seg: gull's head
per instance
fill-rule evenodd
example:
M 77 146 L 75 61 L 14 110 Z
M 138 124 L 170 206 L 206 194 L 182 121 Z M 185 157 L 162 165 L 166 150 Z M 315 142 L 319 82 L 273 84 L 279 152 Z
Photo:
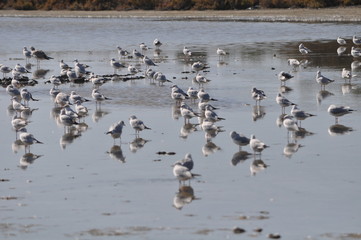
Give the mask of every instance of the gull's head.
M 137 117 L 135 115 L 131 115 L 129 119 L 132 120 L 137 119 Z
M 252 139 L 256 139 L 255 135 L 252 134 L 250 138 Z
M 230 134 L 231 138 L 235 137 L 237 134 L 235 131 L 231 131 Z
M 123 126 L 125 126 L 125 125 L 124 121 L 119 121 L 119 124 Z

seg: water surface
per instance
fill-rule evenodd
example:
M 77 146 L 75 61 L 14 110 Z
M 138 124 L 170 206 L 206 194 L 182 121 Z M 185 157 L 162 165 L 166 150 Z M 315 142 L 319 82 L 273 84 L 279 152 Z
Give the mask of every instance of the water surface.
M 121 236 L 134 239 L 169 239 L 170 235 L 188 239 L 223 238 L 239 238 L 233 231 L 234 226 L 247 230 L 241 237 L 252 239 L 265 239 L 269 233 L 280 233 L 284 239 L 332 239 L 359 232 L 360 214 L 359 167 L 360 68 L 353 69 L 356 76 L 350 85 L 340 78 L 342 68 L 350 69 L 358 60 L 350 56 L 351 38 L 358 26 L 354 24 L 261 23 L 188 21 L 146 21 L 138 19 L 109 19 L 9 18 L 3 17 L 1 21 L 2 37 L 0 48 L 0 63 L 13 67 L 17 63 L 25 64 L 22 54 L 22 46 L 33 46 L 47 52 L 55 60 L 41 62 L 40 69 L 49 70 L 43 78 L 37 78 L 38 84 L 28 88 L 39 101 L 29 103 L 33 110 L 27 130 L 44 143 L 30 147 L 31 154 L 42 155 L 31 163 L 24 162 L 24 149 L 15 145 L 16 135 L 10 123 L 14 113 L 11 109 L 9 97 L 4 88 L 0 89 L 1 156 L 0 233 L 3 239 L 40 239 L 52 237 L 64 239 L 109 239 Z M 227 120 L 215 123 L 225 130 L 207 142 L 203 131 L 197 125 L 192 133 L 184 132 L 184 121 L 170 95 L 171 82 L 159 87 L 145 79 L 125 82 L 113 80 L 101 86 L 100 91 L 112 99 L 97 108 L 94 101 L 84 104 L 91 110 L 81 125 L 67 131 L 56 120 L 56 110 L 52 99 L 49 95 L 50 84 L 45 84 L 51 75 L 60 75 L 59 63 L 61 59 L 71 65 L 74 58 L 91 66 L 90 71 L 100 75 L 113 73 L 108 60 L 117 57 L 116 45 L 129 50 L 138 49 L 141 41 L 150 46 L 156 37 L 164 43 L 159 54 L 150 48 L 145 54 L 158 61 L 155 70 L 163 72 L 175 84 L 184 89 L 198 86 L 191 81 L 195 74 L 191 69 L 191 63 L 199 59 L 210 66 L 204 74 L 212 81 L 203 87 L 218 101 L 211 104 L 220 108 L 216 113 Z M 288 90 L 285 95 L 302 109 L 317 115 L 302 122 L 307 134 L 296 139 L 287 137 L 287 130 L 276 125 L 282 109 L 275 103 L 275 97 L 280 90 L 280 83 L 276 76 L 281 70 L 291 72 L 295 77 L 287 82 Z M 241 154 L 228 135 L 233 130 L 249 136 L 253 134 L 271 146 L 262 153 L 261 159 L 269 166 L 258 172 L 251 172 L 254 156 L 242 157 L 244 152 L 253 153 L 248 146 L 243 147 Z M 202 174 L 179 192 L 179 184 L 172 174 L 172 164 L 187 153 L 191 153 L 195 162 L 194 173 Z M 354 130 L 343 134 L 331 132 L 335 119 L 326 112 L 330 104 L 347 104 L 358 111 L 341 118 L 339 123 Z M 141 132 L 142 141 L 136 138 L 128 122 L 129 116 L 135 114 L 153 129 Z M 91 100 L 91 83 L 61 85 L 60 90 L 69 93 L 73 90 Z M 111 124 L 120 120 L 126 121 L 121 143 L 104 134 Z M 335 81 L 322 92 L 315 79 L 317 69 Z M 268 97 L 258 108 L 250 95 L 253 86 L 264 90 Z M 344 36 L 348 42 L 346 51 L 341 55 L 337 54 L 336 36 Z M 308 63 L 294 70 L 287 63 L 287 58 L 296 58 Z M 302 42 L 314 51 L 308 56 L 301 56 L 297 46 Z M 187 45 L 194 53 L 194 57 L 185 61 L 182 50 Z M 217 47 L 223 47 L 229 54 L 220 60 L 216 54 Z M 127 59 L 124 63 L 137 65 L 144 73 L 145 67 L 133 59 Z M 175 155 L 158 155 L 158 151 L 175 152 Z M 256 228 L 264 229 L 261 233 L 254 232 Z M 198 119 L 192 119 L 191 123 L 198 124 Z M 31 69 L 34 73 L 37 69 L 34 64 Z M 189 104 L 196 109 L 198 104 Z

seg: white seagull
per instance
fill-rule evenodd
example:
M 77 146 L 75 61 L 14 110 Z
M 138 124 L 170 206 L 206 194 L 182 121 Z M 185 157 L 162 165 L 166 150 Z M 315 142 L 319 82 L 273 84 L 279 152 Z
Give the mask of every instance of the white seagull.
M 242 146 L 245 146 L 249 144 L 250 143 L 250 139 L 242 134 L 237 133 L 236 131 L 232 131 L 231 133 L 230 131 L 230 136 L 232 140 L 235 144 L 239 146 L 239 148 L 240 150 Z
M 304 46 L 302 42 L 299 46 L 299 52 L 303 55 L 305 55 L 311 52 L 311 50 Z
M 107 134 L 109 134 L 114 140 L 115 142 L 115 139 L 120 138 L 121 138 L 121 136 L 123 128 L 125 125 L 124 121 L 120 121 L 111 125 L 109 129 L 106 133 Z
M 130 125 L 135 131 L 135 135 L 138 136 L 139 136 L 139 132 L 145 130 L 145 129 L 150 130 L 152 129 L 148 127 L 147 127 L 142 120 L 138 119 L 135 115 L 131 115 L 133 116 L 130 116 L 129 121 Z
M 265 148 L 270 147 L 263 142 L 256 138 L 255 135 L 251 135 L 250 142 L 249 141 L 250 147 L 253 150 L 255 154 L 257 153 L 261 153 Z
M 346 40 L 343 38 L 342 38 L 339 36 L 336 41 L 338 41 L 336 42 L 340 45 L 346 45 Z
M 338 123 L 338 118 L 344 115 L 352 113 L 352 112 L 356 110 L 351 109 L 349 106 L 337 106 L 333 104 L 331 104 L 328 109 L 328 113 L 335 117 L 335 122 Z
M 330 83 L 334 82 L 335 80 L 330 79 L 322 75 L 320 71 L 318 69 L 316 76 L 316 82 L 320 84 L 321 86 L 321 91 L 322 89 L 325 90 L 325 86 L 329 84 Z

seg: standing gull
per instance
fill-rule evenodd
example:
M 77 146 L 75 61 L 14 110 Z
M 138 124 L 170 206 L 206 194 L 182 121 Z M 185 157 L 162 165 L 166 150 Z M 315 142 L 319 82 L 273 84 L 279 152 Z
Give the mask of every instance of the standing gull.
M 159 66 L 155 64 L 152 59 L 151 59 L 146 56 L 145 57 L 144 55 L 143 62 L 146 66 L 147 70 L 150 66 Z
M 252 98 L 256 101 L 256 105 L 259 105 L 261 100 L 262 100 L 266 99 L 266 95 L 263 90 L 258 89 L 254 87 L 252 90 Z
M 138 119 L 135 115 L 131 115 L 133 116 L 130 116 L 129 121 L 130 125 L 135 131 L 135 135 L 138 136 L 139 136 L 139 132 L 145 130 L 143 129 L 151 130 L 151 128 L 147 127 L 142 120 Z
M 120 121 L 111 125 L 109 129 L 106 133 L 106 134 L 110 134 L 110 135 L 114 140 L 115 143 L 115 139 L 118 138 L 120 139 L 121 137 L 122 132 L 123 128 L 125 125 L 124 121 Z
M 114 74 L 115 74 L 117 73 L 119 69 L 123 68 L 127 67 L 126 66 L 122 64 L 118 61 L 116 61 L 113 57 L 110 61 L 110 65 L 114 68 Z
M 157 49 L 160 48 L 160 47 L 162 44 L 161 40 L 160 42 L 157 38 L 155 40 L 154 38 L 153 44 Z
M 352 113 L 352 112 L 356 110 L 351 109 L 349 106 L 337 106 L 333 104 L 331 104 L 328 109 L 328 113 L 333 116 L 335 117 L 335 121 L 336 125 L 338 122 L 338 118 L 344 115 Z
M 279 92 L 276 98 L 276 102 L 280 105 L 282 109 L 282 113 L 284 113 L 285 109 L 285 107 L 291 106 L 292 105 L 296 105 L 296 104 L 287 99 L 287 98 L 280 93 Z
M 285 85 L 286 81 L 294 77 L 294 76 L 289 73 L 282 71 L 278 74 L 278 78 L 281 82 L 281 86 L 284 85 Z
M 291 115 L 296 118 L 299 122 L 300 127 L 301 125 L 301 121 L 304 120 L 309 117 L 316 116 L 316 115 L 308 113 L 304 111 L 299 109 L 297 106 L 298 105 L 294 105 L 291 110 Z
M 29 102 L 30 100 L 35 101 L 39 101 L 38 99 L 34 99 L 31 93 L 32 92 L 29 92 L 26 88 L 22 88 L 24 89 L 21 89 L 20 94 L 24 102 L 25 107 L 26 106 L 29 106 Z
M 255 135 L 251 135 L 250 142 L 249 141 L 250 147 L 254 152 L 254 154 L 258 153 L 260 154 L 265 148 L 270 147 L 263 142 L 256 138 Z
M 25 58 L 27 64 L 29 62 L 29 58 L 30 59 L 32 54 L 31 51 L 28 50 L 27 47 L 23 47 L 23 54 Z
M 42 143 L 34 137 L 33 134 L 29 133 L 28 133 L 26 128 L 21 128 L 20 130 L 19 128 L 20 135 L 19 133 L 19 138 L 22 143 L 27 147 L 35 143 L 43 144 Z
M 244 146 L 248 145 L 250 143 L 250 139 L 245 136 L 242 134 L 237 133 L 236 131 L 232 131 L 231 133 L 230 131 L 230 136 L 232 140 L 235 144 L 239 146 L 240 151 L 241 149 L 241 147 Z
M 47 56 L 44 51 L 40 50 L 36 50 L 34 47 L 30 47 L 31 52 L 31 56 L 34 57 L 37 61 L 38 68 L 40 65 L 40 61 L 43 60 L 49 60 L 54 58 Z
M 354 35 L 352 40 L 355 45 L 361 45 L 361 38 L 356 36 L 357 35 Z
M 100 93 L 98 89 L 93 89 L 92 92 L 92 97 L 96 102 L 96 106 L 99 102 L 99 106 L 101 102 L 105 100 L 111 100 L 111 99 L 107 97 Z
M 218 47 L 216 52 L 219 57 L 219 60 L 224 56 L 227 54 L 225 50 L 219 48 Z
M 316 82 L 320 84 L 321 86 L 321 90 L 325 90 L 325 86 L 329 84 L 330 83 L 334 82 L 336 80 L 332 80 L 322 75 L 320 71 L 318 69 L 316 76 Z
M 346 45 L 346 40 L 343 38 L 342 38 L 339 36 L 336 41 L 338 41 L 336 42 L 340 45 Z

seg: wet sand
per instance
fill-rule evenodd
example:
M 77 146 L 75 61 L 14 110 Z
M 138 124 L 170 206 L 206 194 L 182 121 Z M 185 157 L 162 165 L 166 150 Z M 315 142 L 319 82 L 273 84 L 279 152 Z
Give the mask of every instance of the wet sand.
M 29 11 L 7 10 L 0 10 L 0 16 L 3 17 L 79 17 L 110 18 L 147 18 L 165 20 L 205 20 L 209 21 L 213 20 L 222 21 L 257 21 L 280 22 L 361 22 L 361 7 L 342 7 L 338 8 L 308 9 L 269 9 L 247 10 L 212 11 Z

